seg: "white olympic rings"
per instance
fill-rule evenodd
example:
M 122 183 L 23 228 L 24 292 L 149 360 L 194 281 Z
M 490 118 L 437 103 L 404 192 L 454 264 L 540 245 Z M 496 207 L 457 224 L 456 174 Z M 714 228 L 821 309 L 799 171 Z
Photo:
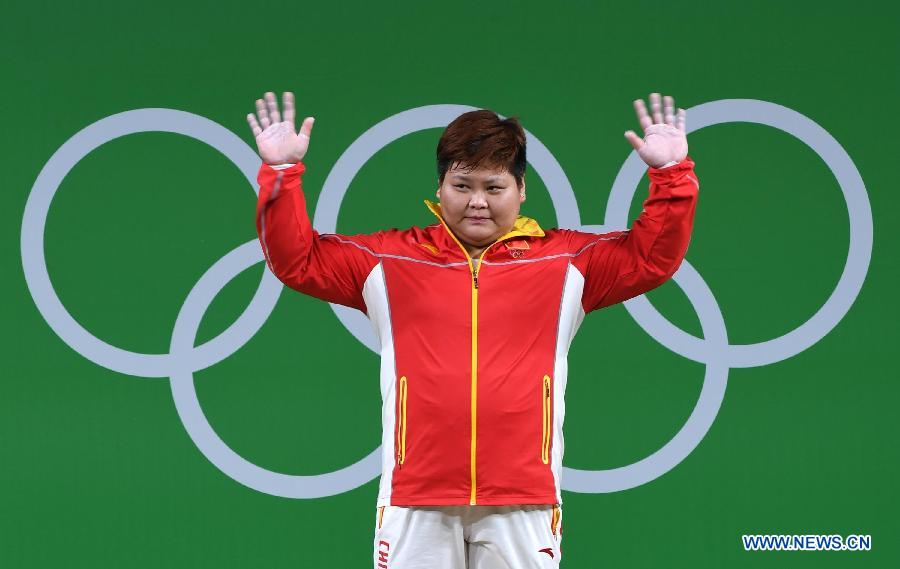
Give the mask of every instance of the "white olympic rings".
M 176 409 L 188 433 L 202 453 L 223 472 L 240 483 L 264 493 L 291 498 L 315 498 L 338 494 L 359 487 L 380 475 L 380 447 L 350 466 L 333 472 L 310 476 L 291 475 L 263 469 L 235 453 L 215 432 L 201 409 L 192 374 L 227 358 L 253 337 L 273 311 L 283 285 L 265 269 L 259 286 L 247 308 L 225 331 L 200 346 L 194 346 L 198 327 L 211 302 L 228 282 L 263 258 L 256 238 L 236 248 L 211 266 L 188 294 L 175 322 L 168 354 L 143 354 L 114 347 L 89 333 L 67 312 L 52 287 L 44 255 L 44 231 L 51 201 L 64 177 L 87 154 L 104 143 L 127 134 L 152 131 L 171 132 L 193 137 L 219 150 L 239 167 L 256 193 L 259 159 L 254 150 L 225 128 L 198 115 L 170 109 L 138 109 L 103 118 L 74 135 L 56 151 L 38 175 L 25 207 L 21 236 L 21 254 L 26 282 L 40 314 L 67 345 L 96 364 L 124 374 L 145 377 L 169 377 Z M 657 478 L 678 464 L 698 445 L 711 426 L 723 401 L 729 368 L 762 366 L 786 359 L 812 346 L 838 324 L 857 297 L 868 270 L 873 240 L 871 209 L 863 182 L 851 159 L 833 137 L 811 120 L 796 111 L 765 101 L 738 99 L 706 103 L 690 109 L 691 131 L 726 122 L 747 122 L 769 125 L 795 136 L 813 149 L 827 164 L 841 186 L 850 216 L 850 248 L 844 269 L 836 288 L 823 306 L 805 324 L 778 338 L 750 345 L 729 345 L 723 316 L 709 287 L 686 259 L 673 279 L 684 291 L 698 315 L 704 338 L 697 338 L 672 325 L 642 295 L 624 304 L 637 323 L 651 336 L 673 352 L 707 366 L 700 396 L 687 422 L 671 440 L 650 456 L 624 467 L 597 471 L 563 468 L 563 489 L 579 492 L 611 492 L 635 487 Z M 444 127 L 456 116 L 475 107 L 456 105 L 431 105 L 404 111 L 371 127 L 347 148 L 327 176 L 314 216 L 314 225 L 322 232 L 334 232 L 339 209 L 352 178 L 377 151 L 400 137 L 423 129 Z M 564 171 L 546 147 L 532 134 L 526 132 L 530 163 L 548 188 L 560 227 L 596 232 L 627 228 L 627 212 L 646 167 L 634 151 L 623 164 L 610 194 L 604 226 L 582 225 L 574 193 Z M 375 337 L 363 313 L 332 304 L 340 321 L 363 344 L 377 352 Z

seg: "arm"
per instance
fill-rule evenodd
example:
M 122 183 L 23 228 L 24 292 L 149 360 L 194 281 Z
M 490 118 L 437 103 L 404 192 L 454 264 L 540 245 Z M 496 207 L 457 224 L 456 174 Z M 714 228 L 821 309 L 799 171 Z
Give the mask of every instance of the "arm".
M 651 93 L 652 118 L 648 113 L 642 99 L 634 100 L 634 107 L 645 136 L 643 140 L 630 130 L 625 133 L 626 138 L 649 167 L 650 189 L 641 214 L 629 230 L 597 235 L 577 234 L 579 247 L 573 262 L 585 277 L 582 301 L 585 312 L 615 304 L 644 293 L 662 284 L 676 272 L 684 257 L 690 240 L 699 184 L 693 171 L 694 163 L 687 155 L 686 111 L 679 109 L 676 116 L 673 97 L 662 97 L 657 93 Z
M 305 166 L 301 161 L 307 151 L 314 118 L 305 119 L 298 134 L 294 129 L 294 101 L 292 93 L 284 93 L 284 121 L 281 120 L 274 94 L 266 93 L 265 102 L 261 99 L 256 102 L 258 120 L 250 113 L 247 118 L 256 140 L 263 163 L 258 174 L 259 190 L 256 215 L 257 232 L 268 267 L 276 277 L 289 287 L 314 297 L 366 311 L 362 293 L 365 280 L 379 260 L 374 251 L 378 243 L 378 235 L 364 236 L 321 235 L 313 229 L 307 213 L 301 181 Z
M 585 312 L 615 304 L 644 293 L 662 284 L 674 274 L 680 265 L 689 245 L 699 186 L 693 170 L 694 162 L 687 157 L 677 164 L 666 168 L 650 168 L 648 172 L 650 180 L 649 197 L 644 201 L 642 213 L 629 230 L 596 235 L 579 233 L 578 248 L 573 262 L 585 278 L 582 302 Z
M 377 235 L 363 236 L 321 235 L 313 229 L 307 213 L 301 180 L 305 167 L 303 163 L 298 163 L 279 171 L 266 164 L 261 165 L 258 178 L 260 188 L 256 217 L 257 232 L 267 264 L 272 273 L 288 287 L 317 298 L 366 311 L 362 295 L 365 280 L 378 261 L 372 248 L 377 246 Z

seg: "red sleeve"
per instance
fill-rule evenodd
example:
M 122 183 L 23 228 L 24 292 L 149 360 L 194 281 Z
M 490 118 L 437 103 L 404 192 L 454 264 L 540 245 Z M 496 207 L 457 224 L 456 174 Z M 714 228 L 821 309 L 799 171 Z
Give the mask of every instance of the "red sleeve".
M 683 161 L 668 168 L 647 170 L 650 180 L 649 197 L 644 201 L 642 213 L 629 230 L 598 234 L 574 232 L 572 245 L 575 255 L 572 261 L 585 278 L 582 302 L 585 312 L 609 306 L 639 295 L 659 286 L 675 273 L 683 260 L 689 244 L 699 187 L 699 183 L 694 172 L 694 162 L 688 156 Z
M 375 251 L 378 245 L 378 234 L 349 236 L 319 233 L 313 229 L 308 215 L 300 178 L 305 169 L 305 164 L 298 163 L 284 170 L 275 170 L 267 164 L 262 164 L 258 175 L 259 191 L 256 216 L 257 232 L 268 267 L 275 276 L 287 286 L 310 296 L 366 311 L 362 293 L 364 283 L 372 269 L 379 261 Z

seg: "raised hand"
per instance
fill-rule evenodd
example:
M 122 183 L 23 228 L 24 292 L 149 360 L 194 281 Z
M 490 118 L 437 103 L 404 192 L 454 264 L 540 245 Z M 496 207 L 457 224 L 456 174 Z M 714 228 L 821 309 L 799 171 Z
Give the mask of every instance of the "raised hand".
M 674 111 L 674 99 L 670 96 L 664 96 L 660 105 L 660 93 L 651 93 L 649 97 L 651 106 L 652 118 L 648 114 L 643 99 L 634 100 L 634 106 L 638 120 L 645 136 L 643 140 L 631 130 L 625 132 L 625 136 L 639 155 L 649 166 L 658 168 L 672 161 L 682 161 L 687 155 L 688 148 L 685 129 L 686 113 L 684 109 L 679 108 L 676 115 Z
M 247 115 L 247 120 L 255 138 L 259 154 L 263 161 L 269 164 L 295 163 L 301 161 L 308 149 L 311 132 L 315 118 L 309 116 L 303 121 L 299 134 L 295 129 L 295 119 L 294 96 L 292 92 L 283 92 L 284 121 L 279 113 L 277 100 L 273 92 L 266 92 L 263 99 L 256 99 L 256 116 L 251 113 Z

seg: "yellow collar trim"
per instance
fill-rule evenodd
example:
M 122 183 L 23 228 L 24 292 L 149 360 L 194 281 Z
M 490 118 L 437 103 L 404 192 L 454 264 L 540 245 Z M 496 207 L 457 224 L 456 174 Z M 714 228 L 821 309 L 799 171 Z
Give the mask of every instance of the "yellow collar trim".
M 521 236 L 532 237 L 544 237 L 545 233 L 534 218 L 519 215 L 516 220 L 512 229 L 507 233 L 499 238 L 498 242 L 509 238 Z M 449 229 L 443 219 L 440 205 L 432 202 L 426 199 L 424 202 L 431 212 Z

